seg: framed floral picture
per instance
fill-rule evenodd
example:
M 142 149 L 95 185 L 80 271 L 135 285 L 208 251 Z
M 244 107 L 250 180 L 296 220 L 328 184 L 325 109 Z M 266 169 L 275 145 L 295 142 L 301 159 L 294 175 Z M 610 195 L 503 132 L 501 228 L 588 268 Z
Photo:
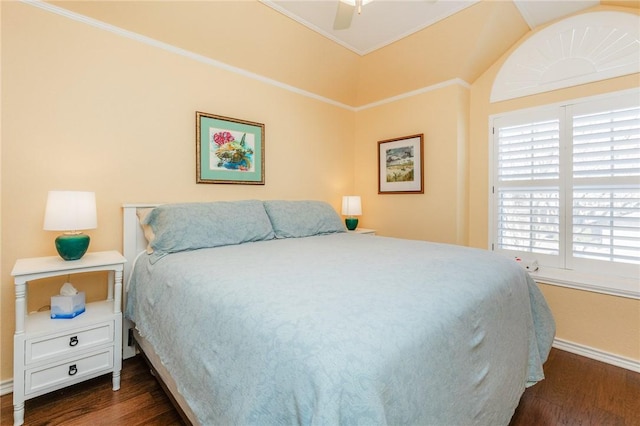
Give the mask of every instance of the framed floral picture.
M 200 112 L 196 112 L 196 183 L 205 183 L 249 184 L 264 185 L 264 158 L 265 128 L 264 124 Z
M 424 193 L 423 182 L 423 134 L 418 134 L 378 142 L 379 184 L 378 194 L 420 194 Z

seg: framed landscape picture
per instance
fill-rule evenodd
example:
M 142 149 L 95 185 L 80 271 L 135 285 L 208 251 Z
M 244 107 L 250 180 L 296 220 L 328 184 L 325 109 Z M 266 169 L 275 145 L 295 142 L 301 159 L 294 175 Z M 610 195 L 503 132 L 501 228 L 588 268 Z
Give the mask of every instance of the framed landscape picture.
M 196 183 L 205 183 L 254 184 L 264 185 L 264 160 L 265 128 L 264 124 L 199 112 L 196 112 Z
M 423 182 L 423 134 L 418 134 L 378 142 L 379 180 L 379 194 L 401 194 L 408 193 L 420 194 L 424 193 Z

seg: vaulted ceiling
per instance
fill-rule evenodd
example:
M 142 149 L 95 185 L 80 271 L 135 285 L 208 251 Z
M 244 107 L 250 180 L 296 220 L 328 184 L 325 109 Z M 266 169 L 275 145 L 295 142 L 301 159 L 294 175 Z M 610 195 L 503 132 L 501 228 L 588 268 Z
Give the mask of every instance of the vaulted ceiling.
M 336 0 L 314 1 L 286 0 L 261 0 L 267 5 L 359 54 L 366 54 L 392 43 L 449 17 L 479 2 L 480 0 L 378 0 L 365 1 L 359 12 L 354 6 L 346 7 L 347 17 L 351 17 L 350 25 L 345 29 L 333 29 L 340 1 L 345 4 L 354 3 L 356 0 Z M 565 16 L 598 5 L 600 0 L 546 1 L 512 0 L 516 7 L 531 29 Z

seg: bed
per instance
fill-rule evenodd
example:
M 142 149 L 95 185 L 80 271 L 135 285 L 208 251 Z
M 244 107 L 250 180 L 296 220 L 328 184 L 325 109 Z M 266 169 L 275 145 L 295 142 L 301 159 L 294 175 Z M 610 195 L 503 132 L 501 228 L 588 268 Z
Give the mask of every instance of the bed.
M 349 233 L 331 206 L 320 201 L 245 201 L 124 206 L 124 248 L 131 272 L 126 281 L 125 312 L 140 346 L 190 423 L 208 425 L 314 424 L 319 425 L 508 425 L 525 387 L 544 379 L 543 367 L 555 333 L 555 324 L 545 301 L 532 278 L 515 262 L 484 250 L 451 245 Z

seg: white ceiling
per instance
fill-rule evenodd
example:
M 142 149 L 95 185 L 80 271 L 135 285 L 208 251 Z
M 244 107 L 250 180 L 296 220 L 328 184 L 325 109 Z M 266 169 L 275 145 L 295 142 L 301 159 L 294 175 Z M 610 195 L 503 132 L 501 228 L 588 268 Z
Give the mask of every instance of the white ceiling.
M 359 54 L 364 55 L 385 46 L 450 16 L 478 2 L 480 0 L 376 0 L 364 6 L 361 14 L 355 13 L 349 29 L 343 30 L 334 30 L 333 25 L 339 0 L 262 0 L 263 3 L 330 39 Z M 599 4 L 599 0 L 512 0 L 531 29 L 562 17 Z

